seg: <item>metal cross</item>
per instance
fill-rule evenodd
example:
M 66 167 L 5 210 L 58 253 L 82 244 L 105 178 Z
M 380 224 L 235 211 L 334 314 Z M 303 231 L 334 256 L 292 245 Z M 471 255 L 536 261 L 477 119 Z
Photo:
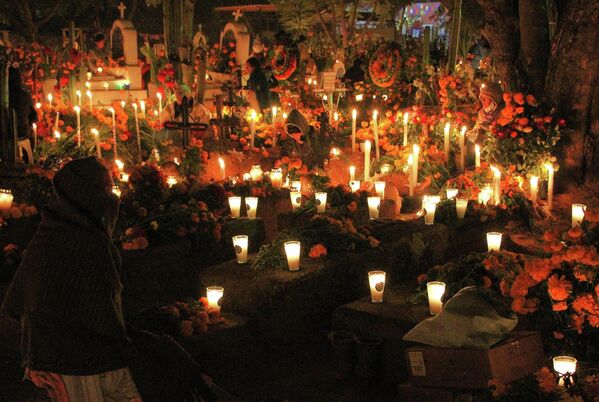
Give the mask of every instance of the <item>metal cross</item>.
M 125 19 L 125 11 L 127 7 L 125 5 L 122 1 L 118 4 L 120 5 L 116 8 L 118 8 L 120 12 L 120 19 Z
M 236 11 L 231 14 L 234 16 L 235 22 L 237 22 L 243 15 L 243 14 L 240 9 L 237 9 Z

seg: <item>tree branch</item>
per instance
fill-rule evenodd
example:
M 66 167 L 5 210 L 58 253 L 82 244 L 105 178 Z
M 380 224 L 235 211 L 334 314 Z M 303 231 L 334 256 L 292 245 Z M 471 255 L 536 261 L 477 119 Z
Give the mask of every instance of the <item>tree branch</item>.
M 57 0 L 52 7 L 45 17 L 42 18 L 35 23 L 38 28 L 42 25 L 46 23 L 52 18 L 55 16 L 59 9 L 61 5 L 61 1 Z

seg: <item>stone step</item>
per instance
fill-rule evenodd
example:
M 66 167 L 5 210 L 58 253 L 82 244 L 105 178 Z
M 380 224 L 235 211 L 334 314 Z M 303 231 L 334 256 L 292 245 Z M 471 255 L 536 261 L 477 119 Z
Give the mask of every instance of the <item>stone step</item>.
M 332 331 L 348 331 L 362 338 L 382 340 L 376 374 L 377 378 L 382 378 L 386 381 L 395 383 L 405 381 L 408 377 L 404 354 L 405 349 L 411 345 L 402 340 L 403 336 L 419 322 L 430 317 L 428 306 L 423 304 L 412 304 L 411 299 L 415 293 L 406 286 L 396 286 L 385 289 L 383 303 L 372 303 L 369 297 L 359 299 L 338 308 L 334 311 L 332 318 Z

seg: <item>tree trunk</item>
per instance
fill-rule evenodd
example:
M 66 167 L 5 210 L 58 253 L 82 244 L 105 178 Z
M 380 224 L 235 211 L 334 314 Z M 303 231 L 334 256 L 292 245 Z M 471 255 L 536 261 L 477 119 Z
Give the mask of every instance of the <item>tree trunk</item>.
M 529 87 L 529 91 L 538 96 L 542 96 L 547 68 L 549 53 L 549 39 L 547 13 L 543 4 L 545 0 L 519 0 L 519 17 L 521 61 L 527 80 Z
M 560 158 L 562 165 L 560 173 L 562 183 L 574 181 L 580 185 L 588 178 L 595 177 L 599 170 L 597 163 L 599 156 L 599 59 L 595 50 L 599 39 L 599 0 L 570 0 L 562 2 L 556 34 L 552 43 L 551 54 L 546 81 L 545 94 L 549 104 L 556 106 L 558 114 L 566 118 L 568 128 L 572 129 L 562 140 L 562 147 Z
M 482 33 L 488 41 L 491 48 L 493 59 L 493 64 L 501 81 L 505 90 L 516 90 L 520 89 L 521 83 L 521 76 L 517 64 L 519 49 L 519 37 L 518 20 L 516 12 L 516 6 L 513 0 L 476 0 L 483 12 L 484 20 L 484 25 L 482 28 Z

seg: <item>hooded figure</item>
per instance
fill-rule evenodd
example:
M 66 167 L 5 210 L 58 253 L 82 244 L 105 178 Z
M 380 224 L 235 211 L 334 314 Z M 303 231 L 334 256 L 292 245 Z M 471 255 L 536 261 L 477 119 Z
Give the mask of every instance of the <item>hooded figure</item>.
M 479 96 L 482 107 L 478 112 L 476 124 L 473 129 L 468 132 L 468 137 L 471 142 L 476 142 L 480 134 L 487 130 L 494 120 L 498 117 L 505 105 L 503 101 L 503 91 L 499 84 L 492 82 L 486 82 L 481 85 Z

